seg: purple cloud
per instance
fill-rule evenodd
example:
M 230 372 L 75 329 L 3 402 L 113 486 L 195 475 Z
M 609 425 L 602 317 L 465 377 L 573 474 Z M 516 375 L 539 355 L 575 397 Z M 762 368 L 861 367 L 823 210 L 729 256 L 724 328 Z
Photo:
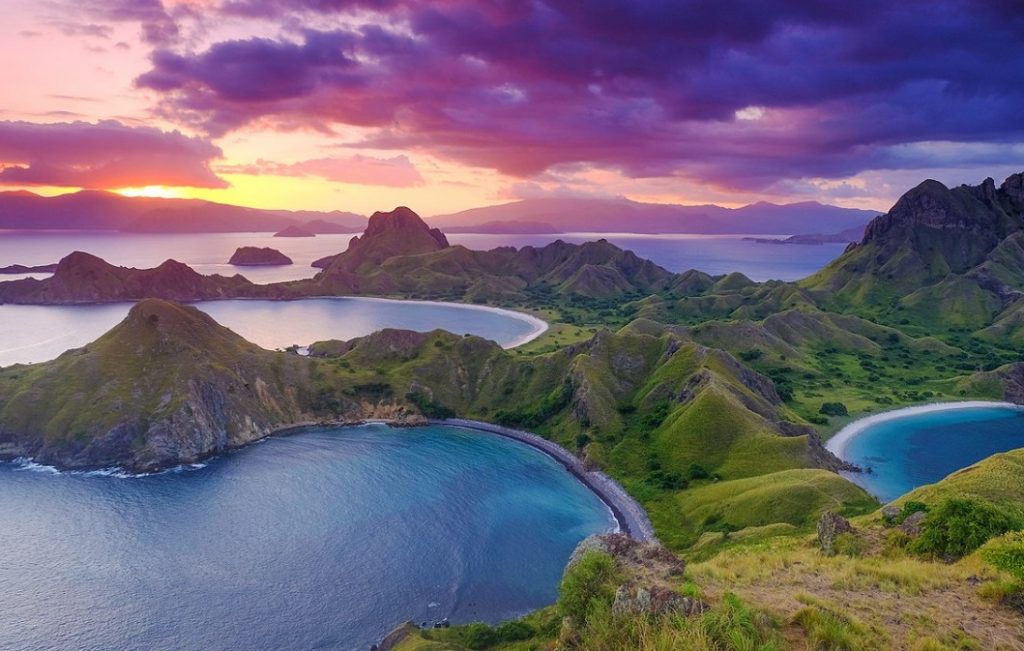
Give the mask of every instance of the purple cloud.
M 360 155 L 337 158 L 322 158 L 290 163 L 279 163 L 262 159 L 247 165 L 222 166 L 217 169 L 222 173 L 231 173 L 304 177 L 317 177 L 334 182 L 395 187 L 410 187 L 423 184 L 423 179 L 418 170 L 406 156 L 400 156 L 384 159 Z
M 1018 108 L 1024 105 L 1024 18 L 1011 1 L 921 0 L 893 3 L 870 0 L 854 5 L 796 0 L 739 0 L 714 4 L 693 0 L 548 0 L 502 3 L 467 0 L 446 1 L 234 0 L 218 4 L 219 12 L 309 26 L 355 14 L 377 17 L 346 29 L 296 31 L 293 39 L 244 38 L 216 43 L 197 53 L 160 48 L 152 54 L 152 69 L 137 80 L 138 85 L 162 93 L 162 113 L 220 135 L 259 119 L 328 129 L 335 123 L 371 127 L 374 133 L 363 144 L 379 148 L 418 149 L 514 175 L 530 176 L 552 167 L 583 163 L 619 169 L 632 176 L 686 176 L 730 187 L 761 189 L 786 178 L 843 177 L 868 169 L 928 167 L 934 155 L 926 145 L 909 155 L 901 146 L 912 143 L 1021 142 L 1024 134 Z
M 204 139 L 188 137 L 177 131 L 165 132 L 154 128 L 126 126 L 116 121 L 48 123 L 42 124 L 3 120 L 0 124 L 0 185 L 34 185 L 83 188 L 115 188 L 157 185 L 223 188 L 229 185 L 210 170 L 209 162 L 222 156 L 221 150 Z
M 67 35 L 88 35 L 108 39 L 113 31 L 110 25 L 98 25 L 88 21 L 94 20 L 106 23 L 136 23 L 141 27 L 143 41 L 155 46 L 170 44 L 179 37 L 179 28 L 177 22 L 168 11 L 161 0 L 56 0 L 57 18 L 52 22 Z

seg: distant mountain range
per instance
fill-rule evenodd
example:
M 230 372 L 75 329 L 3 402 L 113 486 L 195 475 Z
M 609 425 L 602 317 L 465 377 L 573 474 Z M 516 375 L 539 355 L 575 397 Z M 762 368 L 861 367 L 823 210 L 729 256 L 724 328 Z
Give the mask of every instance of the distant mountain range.
M 24 191 L 0 192 L 0 229 L 112 230 L 117 231 L 163 233 L 204 232 L 276 232 L 291 226 L 299 226 L 314 233 L 361 232 L 366 226 L 366 218 L 353 213 L 340 211 L 326 212 L 255 209 L 194 199 L 170 199 L 143 197 L 130 197 L 102 191 L 83 191 L 51 197 L 45 197 Z
M 533 199 L 436 216 L 427 221 L 452 233 L 471 232 L 502 234 L 580 232 L 689 233 L 720 234 L 780 234 L 833 233 L 863 226 L 878 213 L 808 202 L 780 205 L 761 202 L 733 210 L 713 205 L 692 206 L 642 203 L 623 199 L 562 199 Z M 324 212 L 255 209 L 194 199 L 169 199 L 125 196 L 101 191 L 84 191 L 47 198 L 27 191 L 0 192 L 0 229 L 106 230 L 159 233 L 205 232 L 277 232 L 293 225 L 314 233 L 361 232 L 366 226 L 366 218 L 348 211 Z
M 500 223 L 540 223 L 562 232 L 700 233 L 705 234 L 779 234 L 832 233 L 865 226 L 879 212 L 838 207 L 814 202 L 804 202 L 781 205 L 761 202 L 734 209 L 713 205 L 688 206 L 684 205 L 643 203 L 621 199 L 547 198 L 527 200 L 436 216 L 429 219 L 430 223 L 449 232 L 465 232 L 472 226 Z

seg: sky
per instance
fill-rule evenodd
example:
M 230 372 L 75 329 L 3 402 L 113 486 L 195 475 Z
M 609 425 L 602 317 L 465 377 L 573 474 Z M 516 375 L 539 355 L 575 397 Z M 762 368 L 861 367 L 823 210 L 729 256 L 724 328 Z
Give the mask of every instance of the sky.
M 369 212 L 406 204 L 428 215 L 527 198 L 556 196 L 625 197 L 639 201 L 736 206 L 760 201 L 815 201 L 884 211 L 906 189 L 929 177 L 951 185 L 1005 177 L 1024 168 L 1024 14 L 1018 0 L 966 0 L 823 2 L 816 0 L 61 0 L 1 0 L 0 16 L 0 188 L 56 194 L 87 188 L 156 196 L 195 197 L 258 207 Z

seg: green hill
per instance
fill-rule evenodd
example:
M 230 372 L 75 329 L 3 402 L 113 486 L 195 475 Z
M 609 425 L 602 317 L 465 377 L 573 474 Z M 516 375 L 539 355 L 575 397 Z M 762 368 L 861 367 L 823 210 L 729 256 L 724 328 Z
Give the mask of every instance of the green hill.
M 1024 287 L 1019 243 L 1024 222 L 1024 175 L 1017 174 L 1006 179 L 998 189 L 990 178 L 978 186 L 962 186 L 950 189 L 935 181 L 926 181 L 905 194 L 888 213 L 871 221 L 861 242 L 818 273 L 800 284 L 830 307 L 876 316 L 890 322 L 905 320 L 912 323 L 977 328 L 989 323 Z
M 85 347 L 66 352 L 54 361 L 30 366 L 16 366 L 0 369 L 0 452 L 5 456 L 31 456 L 42 462 L 74 467 L 121 465 L 138 471 L 188 462 L 244 444 L 269 434 L 276 427 L 309 418 L 299 395 L 307 374 L 301 359 L 263 350 L 247 342 L 194 308 L 152 299 L 135 304 L 125 320 L 99 339 Z

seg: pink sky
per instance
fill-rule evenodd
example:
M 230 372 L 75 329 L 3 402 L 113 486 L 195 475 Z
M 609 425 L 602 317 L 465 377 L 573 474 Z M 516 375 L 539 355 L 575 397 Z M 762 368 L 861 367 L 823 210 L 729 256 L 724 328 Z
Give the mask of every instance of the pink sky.
M 778 1 L 709 12 L 707 2 L 488 3 L 460 0 L 430 3 L 409 1 L 147 0 L 6 0 L 1 10 L 0 51 L 8 65 L 0 66 L 0 183 L 50 194 L 88 187 L 167 196 L 199 197 L 259 207 L 338 209 L 364 213 L 403 203 L 429 215 L 535 196 L 625 196 L 638 201 L 738 205 L 759 201 L 813 201 L 884 210 L 903 190 L 929 176 L 952 184 L 1008 175 L 1024 166 L 1019 110 L 1020 69 L 994 64 L 996 52 L 974 37 L 1015 26 L 1017 18 L 950 0 L 923 16 L 911 7 L 807 10 L 805 3 Z M 989 39 L 1003 44 L 999 60 L 1014 62 L 1020 41 Z

